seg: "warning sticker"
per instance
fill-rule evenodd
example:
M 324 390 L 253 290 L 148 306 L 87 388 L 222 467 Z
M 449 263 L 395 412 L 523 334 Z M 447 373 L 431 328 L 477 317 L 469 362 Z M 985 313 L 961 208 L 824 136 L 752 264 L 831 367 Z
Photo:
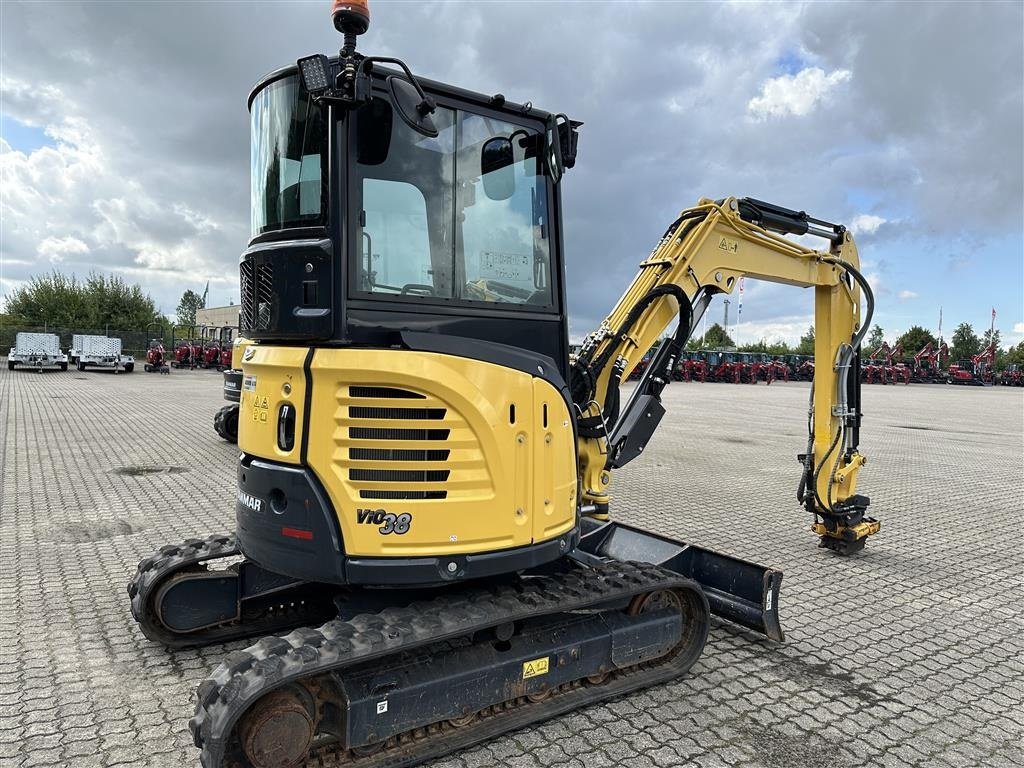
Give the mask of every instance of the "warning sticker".
M 544 657 L 524 662 L 522 679 L 526 679 L 547 674 L 549 670 L 549 657 Z
M 243 389 L 247 391 L 255 391 L 256 388 L 257 378 L 255 375 L 245 375 L 243 381 Z
M 252 415 L 253 421 L 264 423 L 268 422 L 270 404 L 267 395 L 262 396 L 256 395 L 252 397 Z
M 738 242 L 724 237 L 722 237 L 719 246 L 720 249 L 731 253 L 738 253 Z

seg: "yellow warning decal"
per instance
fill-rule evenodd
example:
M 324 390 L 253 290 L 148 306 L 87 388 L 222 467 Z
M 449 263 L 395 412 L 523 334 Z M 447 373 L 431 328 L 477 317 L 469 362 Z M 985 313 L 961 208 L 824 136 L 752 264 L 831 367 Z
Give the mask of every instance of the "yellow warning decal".
M 549 670 L 549 657 L 544 657 L 524 662 L 522 679 L 526 679 L 547 674 Z

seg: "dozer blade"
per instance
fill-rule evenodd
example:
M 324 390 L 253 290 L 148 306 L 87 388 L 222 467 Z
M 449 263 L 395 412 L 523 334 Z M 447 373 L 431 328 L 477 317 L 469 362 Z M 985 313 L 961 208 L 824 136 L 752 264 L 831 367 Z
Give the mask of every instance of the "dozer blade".
M 782 641 L 784 637 L 778 617 L 778 601 L 782 572 L 614 521 L 604 523 L 584 518 L 582 540 L 572 556 L 586 563 L 590 557 L 649 563 L 661 566 L 695 581 L 702 586 L 713 614 L 762 634 L 773 640 Z

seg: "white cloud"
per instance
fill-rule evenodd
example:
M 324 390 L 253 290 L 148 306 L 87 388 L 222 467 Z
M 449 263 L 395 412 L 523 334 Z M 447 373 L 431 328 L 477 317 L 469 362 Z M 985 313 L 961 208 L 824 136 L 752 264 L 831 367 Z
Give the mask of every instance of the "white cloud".
M 916 292 L 909 290 L 903 290 L 899 292 L 898 297 L 899 299 L 904 300 L 914 299 L 918 297 L 918 295 Z
M 63 238 L 47 237 L 37 247 L 36 252 L 53 263 L 63 262 L 65 255 L 78 255 L 90 253 L 88 245 L 78 238 L 68 236 Z
M 1 256 L 4 282 L 13 286 L 40 269 L 42 263 L 58 264 L 64 272 L 82 274 L 95 270 L 127 273 L 133 266 L 147 268 L 139 274 L 143 287 L 166 309 L 172 307 L 184 284 L 201 283 L 208 279 L 225 286 L 225 294 L 237 293 L 237 274 L 233 268 L 233 253 L 219 246 L 213 235 L 223 235 L 220 223 L 141 174 L 144 168 L 126 166 L 124 147 L 111 139 L 58 88 L 40 87 L 30 103 L 24 98 L 28 87 L 23 81 L 6 78 L 1 82 L 4 100 L 25 101 L 26 124 L 41 124 L 57 144 L 26 152 L 13 151 L 7 142 L 0 142 L 0 177 L 4 181 L 0 204 L 3 232 Z M 49 102 L 58 100 L 63 106 L 63 115 Z M 244 244 L 243 237 L 235 238 L 235 249 Z
M 850 221 L 849 227 L 854 235 L 873 234 L 878 230 L 880 226 L 886 223 L 888 219 L 872 214 L 859 214 Z
M 761 321 L 743 322 L 736 324 L 730 324 L 729 332 L 737 344 L 746 344 L 764 340 L 769 343 L 783 341 L 791 345 L 796 345 L 801 337 L 814 322 L 814 314 L 782 316 Z M 697 331 L 698 335 L 704 329 L 700 326 Z
M 847 69 L 838 69 L 828 74 L 819 67 L 806 68 L 794 75 L 784 75 L 766 80 L 761 86 L 761 95 L 750 100 L 747 105 L 748 112 L 757 120 L 763 120 L 773 116 L 784 116 L 788 115 L 803 116 L 809 114 L 818 103 L 826 99 L 837 86 L 850 80 L 853 74 Z
M 1017 334 L 1024 334 L 1024 322 L 1019 322 L 1014 324 L 1013 328 L 1013 332 Z

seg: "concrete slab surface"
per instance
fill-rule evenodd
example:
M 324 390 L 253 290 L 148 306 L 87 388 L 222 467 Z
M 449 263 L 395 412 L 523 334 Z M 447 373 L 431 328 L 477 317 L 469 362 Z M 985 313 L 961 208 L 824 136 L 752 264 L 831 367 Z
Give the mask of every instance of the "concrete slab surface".
M 845 560 L 819 548 L 795 499 L 799 470 L 795 455 L 804 450 L 807 384 L 673 384 L 664 392 L 668 415 L 647 453 L 615 476 L 613 509 L 619 519 L 784 570 L 781 615 L 788 640 L 778 645 L 716 620 L 703 658 L 689 675 L 675 682 L 552 720 L 434 763 L 437 768 L 571 768 L 701 766 L 824 767 L 883 766 L 1018 766 L 1024 764 L 1024 389 L 927 386 L 865 386 L 862 449 L 869 459 L 860 481 L 883 528 L 862 554 Z M 171 375 L 6 371 L 0 378 L 0 766 L 197 766 L 187 726 L 199 681 L 238 643 L 172 653 L 142 638 L 130 614 L 125 586 L 137 563 L 161 545 L 232 529 L 236 449 L 212 432 L 212 414 L 222 404 L 219 373 L 176 371 Z

